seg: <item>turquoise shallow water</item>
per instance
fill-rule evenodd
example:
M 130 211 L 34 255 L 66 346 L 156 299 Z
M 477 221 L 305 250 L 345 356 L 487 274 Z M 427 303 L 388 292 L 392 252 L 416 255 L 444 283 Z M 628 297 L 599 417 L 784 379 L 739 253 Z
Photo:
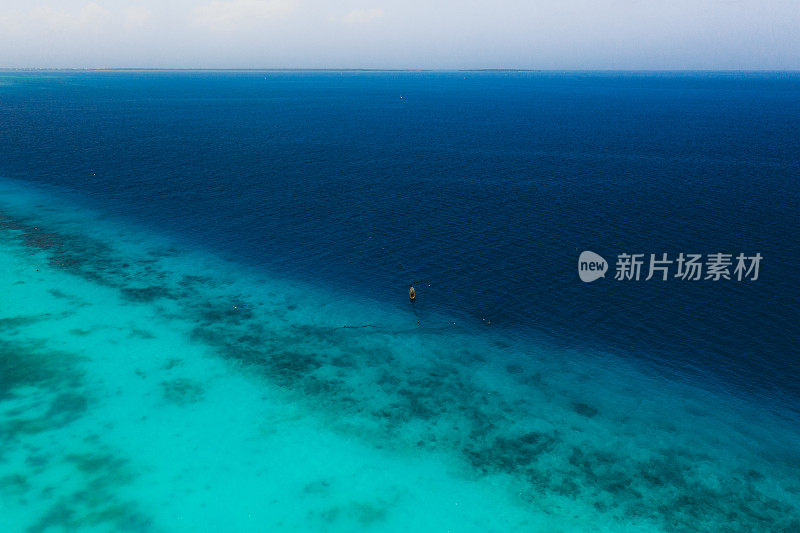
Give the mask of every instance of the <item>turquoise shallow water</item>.
M 0 197 L 0 531 L 642 531 L 797 531 L 800 527 L 800 457 L 796 417 L 703 385 L 675 382 L 604 352 L 562 350 L 486 328 L 476 330 L 442 315 L 418 324 L 413 311 L 357 296 L 344 299 L 324 285 L 315 286 L 249 269 L 86 207 L 69 195 L 2 179 Z

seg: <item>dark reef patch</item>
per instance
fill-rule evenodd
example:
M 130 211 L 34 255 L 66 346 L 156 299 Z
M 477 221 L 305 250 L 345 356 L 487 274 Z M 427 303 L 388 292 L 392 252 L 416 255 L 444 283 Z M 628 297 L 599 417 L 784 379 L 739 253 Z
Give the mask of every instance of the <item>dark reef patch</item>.
M 167 401 L 179 405 L 186 405 L 198 402 L 202 400 L 205 394 L 203 386 L 199 383 L 185 378 L 180 378 L 162 382 L 161 385 L 163 398 Z
M 130 301 L 142 303 L 149 303 L 161 298 L 172 299 L 176 299 L 176 297 L 172 291 L 162 286 L 149 286 L 140 288 L 122 287 L 120 290 L 123 298 Z
M 73 354 L 66 352 L 45 349 L 42 342 L 16 343 L 0 340 L 0 401 L 14 394 L 15 389 L 22 387 L 38 387 L 52 390 L 58 388 L 68 389 L 77 387 L 80 380 L 80 373 L 74 369 L 74 364 L 79 358 Z
M 96 438 L 87 437 L 83 441 L 91 447 L 81 453 L 46 453 L 29 443 L 25 436 L 44 434 L 65 427 L 84 417 L 89 407 L 89 399 L 85 393 L 79 355 L 48 349 L 45 342 L 13 343 L 3 339 L 0 343 L 0 455 L 9 452 L 25 457 L 26 475 L 13 474 L 0 479 L 0 500 L 25 507 L 32 498 L 49 506 L 25 531 L 32 532 L 93 530 L 97 528 L 110 531 L 151 531 L 150 521 L 131 503 L 118 499 L 119 489 L 133 480 L 133 474 L 124 460 L 98 448 Z M 62 472 L 65 468 L 73 470 L 64 485 L 50 485 L 32 495 L 33 488 L 42 485 L 41 476 L 47 476 L 52 469 Z
M 80 371 L 73 366 L 78 357 L 65 352 L 43 350 L 38 346 L 10 345 L 6 342 L 0 342 L 0 411 L 6 400 L 16 399 L 15 408 L 3 411 L 0 420 L 0 442 L 11 442 L 24 435 L 31 435 L 58 429 L 72 423 L 82 417 L 88 409 L 88 400 L 82 390 Z
M 129 337 L 133 338 L 146 339 L 153 339 L 157 337 L 149 331 L 133 327 L 130 331 Z
M 330 525 L 335 524 L 340 527 L 346 524 L 351 529 L 364 530 L 378 525 L 387 519 L 389 509 L 386 505 L 374 503 L 357 501 L 346 505 L 330 507 L 318 514 L 322 520 Z
M 184 288 L 210 287 L 216 286 L 216 284 L 212 278 L 206 276 L 188 275 L 183 275 L 178 282 L 179 285 Z
M 183 366 L 184 362 L 183 359 L 175 358 L 171 358 L 163 364 L 162 368 L 166 370 L 171 370 L 178 367 Z
M 19 328 L 29 326 L 36 323 L 50 318 L 50 315 L 46 314 L 45 315 L 27 316 L 21 316 L 6 318 L 0 318 L 0 333 L 8 334 L 11 333 L 15 333 Z
M 95 450 L 84 453 L 72 453 L 64 456 L 64 463 L 71 466 L 81 481 L 77 490 L 63 492 L 40 519 L 26 531 L 33 533 L 58 530 L 73 531 L 96 528 L 114 531 L 149 531 L 153 530 L 151 520 L 140 512 L 134 503 L 121 499 L 118 495 L 119 490 L 135 478 L 126 461 L 105 450 Z M 54 487 L 50 492 L 54 493 L 58 489 Z
M 4 491 L 12 494 L 18 497 L 25 494 L 30 489 L 30 485 L 27 478 L 25 476 L 18 474 L 13 474 L 1 477 L 0 478 L 0 492 Z
M 509 374 L 519 374 L 523 373 L 523 368 L 521 365 L 515 364 L 510 364 L 506 366 L 506 369 Z
M 69 299 L 73 298 L 69 295 L 57 289 L 48 289 L 48 293 L 55 297 L 55 298 L 62 299 Z
M 524 471 L 530 468 L 538 459 L 544 453 L 552 450 L 558 441 L 556 436 L 537 432 L 530 432 L 520 436 L 512 438 L 496 437 L 488 446 L 482 447 L 467 446 L 463 451 L 474 467 L 484 473 L 497 472 L 512 472 L 516 470 Z
M 573 402 L 572 407 L 575 412 L 580 415 L 589 418 L 593 418 L 598 414 L 598 410 L 590 405 L 586 403 L 582 402 Z

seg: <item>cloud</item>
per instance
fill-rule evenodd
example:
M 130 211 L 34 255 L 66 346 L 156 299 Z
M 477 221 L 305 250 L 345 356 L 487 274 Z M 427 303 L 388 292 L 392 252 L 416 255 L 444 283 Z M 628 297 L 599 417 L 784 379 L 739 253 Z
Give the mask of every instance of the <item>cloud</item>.
M 378 19 L 382 17 L 384 14 L 383 10 L 375 8 L 376 9 L 356 9 L 350 12 L 343 17 L 342 20 L 345 24 L 357 25 L 358 24 L 365 24 Z
M 4 22 L 11 29 L 17 28 L 26 31 L 41 29 L 60 33 L 90 28 L 95 29 L 108 23 L 111 17 L 111 13 L 107 9 L 94 2 L 86 4 L 75 10 L 69 10 L 59 9 L 46 5 L 37 6 L 25 12 L 18 12 L 5 18 Z
M 147 25 L 153 18 L 152 12 L 144 6 L 137 5 L 126 8 L 123 13 L 124 25 L 128 28 L 135 28 Z
M 295 2 L 288 0 L 234 0 L 224 1 L 216 0 L 198 7 L 193 12 L 190 18 L 193 25 L 214 31 L 227 31 L 250 27 L 263 22 L 283 16 L 291 12 L 295 7 Z
M 800 69 L 800 11 L 795 0 L 674 0 L 665 3 L 654 0 L 509 0 L 409 0 L 391 3 L 375 0 L 151 0 L 0 0 L 0 67 L 113 66 L 206 67 L 319 67 L 452 68 L 489 67 L 641 69 Z

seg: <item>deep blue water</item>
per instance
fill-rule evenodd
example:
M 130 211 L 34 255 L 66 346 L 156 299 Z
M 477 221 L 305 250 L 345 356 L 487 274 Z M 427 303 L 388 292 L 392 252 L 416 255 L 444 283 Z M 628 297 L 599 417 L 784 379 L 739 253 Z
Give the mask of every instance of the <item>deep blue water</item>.
M 407 306 L 407 283 L 419 280 L 417 310 L 423 321 L 447 314 L 476 327 L 500 328 L 563 346 L 616 351 L 674 377 L 713 382 L 765 398 L 800 404 L 798 260 L 800 256 L 800 74 L 488 73 L 0 73 L 0 176 L 70 188 L 113 213 L 213 248 L 238 261 L 327 285 L 343 293 L 366 295 L 391 305 Z M 759 281 L 613 281 L 613 275 L 586 285 L 577 278 L 578 252 L 589 249 L 614 262 L 617 253 L 762 253 Z

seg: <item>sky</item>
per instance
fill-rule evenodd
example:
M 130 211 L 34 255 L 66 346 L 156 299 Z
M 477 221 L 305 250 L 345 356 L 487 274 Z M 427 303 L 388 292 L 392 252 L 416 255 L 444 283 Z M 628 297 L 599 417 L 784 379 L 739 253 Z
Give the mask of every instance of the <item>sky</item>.
M 0 67 L 13 68 L 393 68 L 452 69 L 489 68 L 570 69 L 625 69 L 800 70 L 800 0 L 410 0 L 401 2 L 376 0 L 343 0 L 336 2 L 313 0 L 0 0 Z

